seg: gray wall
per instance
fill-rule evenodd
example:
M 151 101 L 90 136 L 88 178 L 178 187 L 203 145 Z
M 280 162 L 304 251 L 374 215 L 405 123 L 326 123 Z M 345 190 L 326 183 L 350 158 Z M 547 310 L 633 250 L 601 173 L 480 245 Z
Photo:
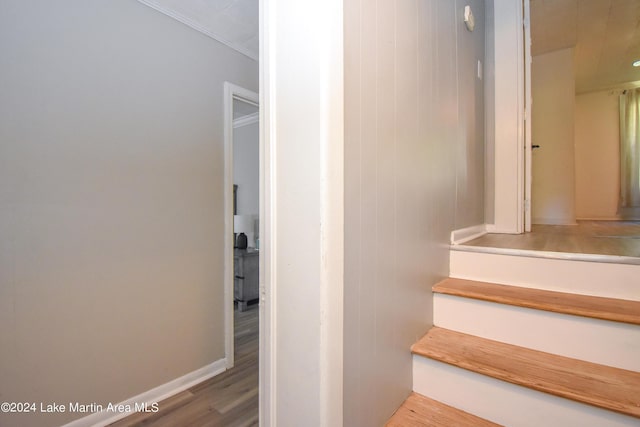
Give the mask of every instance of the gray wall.
M 223 80 L 257 91 L 257 63 L 205 36 L 133 0 L 85 0 L 39 1 L 5 0 L 0 3 L 0 201 L 0 401 L 71 402 L 119 402 L 223 358 Z M 0 413 L 0 425 L 56 426 L 82 415 L 68 413 L 19 418 Z
M 457 57 L 456 67 L 457 77 L 458 114 L 457 118 L 458 136 L 456 143 L 456 193 L 455 230 L 485 223 L 485 123 L 484 71 L 485 67 L 485 2 L 481 0 L 475 2 L 456 1 L 457 12 L 455 24 L 457 31 L 456 47 Z M 471 5 L 476 25 L 473 33 L 467 30 L 463 21 L 463 11 L 466 4 Z M 482 77 L 478 77 L 478 61 L 481 61 Z
M 259 123 L 255 123 L 235 128 L 233 129 L 233 163 L 234 184 L 238 185 L 237 196 L 237 213 L 244 215 L 256 215 L 258 218 L 259 208 Z
M 410 345 L 426 332 L 432 321 L 431 286 L 449 273 L 448 243 L 452 229 L 484 223 L 484 204 L 481 195 L 484 184 L 483 111 L 482 82 L 475 79 L 476 63 L 484 55 L 484 1 L 456 2 L 445 0 L 381 2 L 373 4 L 356 0 L 346 0 L 345 5 L 345 247 L 344 426 L 381 426 L 409 393 L 412 384 Z M 477 24 L 475 32 L 469 33 L 461 20 L 464 4 L 472 4 Z

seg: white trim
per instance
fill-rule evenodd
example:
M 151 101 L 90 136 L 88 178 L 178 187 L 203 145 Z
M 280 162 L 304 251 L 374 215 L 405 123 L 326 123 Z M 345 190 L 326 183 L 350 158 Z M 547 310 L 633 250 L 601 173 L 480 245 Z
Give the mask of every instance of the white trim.
M 261 255 L 259 261 L 260 302 L 259 313 L 259 425 L 263 427 L 276 426 L 277 409 L 276 405 L 277 385 L 275 379 L 277 375 L 277 353 L 276 348 L 277 332 L 276 301 L 277 289 L 273 285 L 277 271 L 277 265 L 274 258 L 275 254 L 277 227 L 274 213 L 277 196 L 275 189 L 276 157 L 275 148 L 277 111 L 275 107 L 275 57 L 276 26 L 268 24 L 275 21 L 275 5 L 272 0 L 259 0 L 259 70 L 260 104 L 264 107 L 259 110 L 260 118 L 260 185 L 259 227 L 261 234 Z
M 485 224 L 485 228 L 488 234 L 489 233 L 499 233 L 498 227 L 494 224 Z
M 154 388 L 121 402 L 115 405 L 128 405 L 132 406 L 143 404 L 151 405 L 154 403 L 158 403 L 191 387 L 215 376 L 225 371 L 227 362 L 225 359 L 220 359 L 208 365 Z M 103 427 L 137 412 L 107 412 L 103 410 L 71 422 L 62 427 Z
M 576 91 L 576 95 L 581 95 L 594 92 L 606 91 L 615 90 L 622 90 L 627 89 L 640 88 L 640 81 L 632 81 L 630 82 L 623 83 L 612 85 L 608 85 L 597 87 Z
M 494 189 L 494 213 L 493 222 L 503 233 L 518 234 L 524 232 L 524 202 L 525 197 L 524 144 L 524 84 L 523 7 L 522 2 L 515 2 L 511 0 L 495 0 L 493 9 L 495 29 L 493 40 L 495 55 L 495 68 L 494 72 L 495 88 L 495 114 L 491 125 L 495 129 L 494 164 L 495 177 L 493 181 Z
M 532 150 L 531 111 L 532 107 L 531 84 L 531 67 L 532 63 L 531 46 L 530 11 L 530 0 L 523 0 L 523 18 L 524 54 L 523 58 L 524 62 L 524 127 L 524 170 L 524 232 L 530 232 L 532 227 L 532 208 L 531 204 L 532 192 Z
M 229 82 L 224 82 L 224 200 L 225 224 L 224 245 L 225 249 L 224 256 L 224 290 L 225 312 L 225 357 L 228 369 L 234 366 L 234 323 L 233 312 L 234 308 L 233 245 L 232 237 L 233 231 L 233 131 L 235 127 L 233 117 L 233 100 L 239 100 L 258 106 L 258 94 Z
M 233 301 L 234 297 L 233 242 L 233 154 L 233 85 L 226 81 L 224 84 L 224 213 L 224 295 L 225 343 L 225 358 L 227 362 L 227 369 L 234 367 L 234 334 Z
M 487 234 L 487 224 L 480 224 L 473 226 L 468 227 L 461 229 L 451 231 L 451 244 L 456 245 L 464 243 Z
M 617 216 L 596 217 L 578 217 L 577 216 L 576 221 L 623 221 L 625 220 L 623 216 Z
M 454 251 L 492 254 L 536 258 L 552 259 L 572 261 L 583 261 L 595 263 L 604 263 L 621 264 L 640 265 L 640 258 L 636 257 L 615 255 L 597 254 L 590 254 L 563 252 L 546 251 L 522 249 L 506 248 L 499 248 L 476 246 L 469 246 L 463 245 L 452 246 L 450 250 Z
M 525 79 L 525 66 L 523 58 L 525 57 L 524 36 L 524 5 L 522 1 L 517 8 L 517 29 L 516 33 L 517 41 L 517 59 L 517 88 L 517 139 L 516 143 L 518 163 L 517 170 L 518 193 L 517 204 L 517 232 L 521 234 L 525 232 L 525 163 L 525 104 L 526 100 Z
M 320 100 L 322 136 L 320 147 L 321 162 L 320 183 L 321 208 L 320 225 L 321 240 L 320 257 L 323 266 L 321 270 L 320 317 L 320 407 L 321 415 L 320 426 L 342 427 L 344 410 L 343 405 L 343 374 L 344 294 L 344 83 L 343 14 L 343 0 L 325 1 L 320 18 L 324 23 L 319 35 L 323 42 L 318 44 L 318 53 L 321 57 L 320 64 L 322 68 L 319 85 L 325 92 Z
M 569 222 L 568 223 L 567 218 L 552 218 L 536 217 L 532 219 L 532 220 L 534 224 L 545 225 L 565 225 L 570 226 L 577 225 L 577 221 Z
M 261 230 L 264 241 L 260 272 L 262 293 L 260 347 L 260 426 L 294 425 L 309 416 L 317 426 L 342 426 L 343 377 L 342 373 L 343 339 L 342 297 L 343 283 L 342 265 L 343 237 L 342 221 L 344 183 L 342 174 L 343 136 L 343 1 L 337 0 L 301 4 L 293 0 L 260 0 L 260 62 L 262 171 Z M 297 42 L 299 38 L 314 41 L 314 50 Z M 304 12 L 315 17 L 312 21 L 298 19 Z M 317 397 L 291 405 L 295 400 L 308 395 Z M 300 229 L 304 229 L 304 247 L 300 246 Z M 300 140 L 305 142 L 304 150 L 300 150 Z M 309 204 L 299 203 L 304 198 Z
M 499 225 L 493 224 L 487 226 L 488 233 L 511 234 L 523 234 L 523 232 L 519 231 L 517 227 L 513 227 L 509 224 L 505 224 Z
M 517 233 L 511 228 L 502 226 L 494 224 L 485 224 L 486 230 L 488 234 L 494 233 L 497 234 L 519 234 L 521 233 Z
M 233 128 L 236 129 L 245 126 L 260 122 L 259 121 L 259 112 L 257 112 L 244 116 L 243 116 L 233 120 Z
M 202 25 L 164 6 L 156 4 L 153 0 L 137 0 L 141 3 L 182 23 L 194 29 L 242 54 L 255 61 L 258 61 L 258 56 L 253 52 L 241 46 L 229 41 Z

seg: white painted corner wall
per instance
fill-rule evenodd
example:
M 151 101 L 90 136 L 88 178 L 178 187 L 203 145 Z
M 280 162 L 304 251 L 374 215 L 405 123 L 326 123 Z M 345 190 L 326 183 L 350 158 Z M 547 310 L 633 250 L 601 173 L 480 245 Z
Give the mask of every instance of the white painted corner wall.
M 261 393 L 260 425 L 265 426 L 298 426 L 303 419 L 308 426 L 342 426 L 343 261 L 343 2 L 339 0 L 318 2 L 289 0 L 260 0 L 261 38 L 260 60 L 261 98 L 262 177 L 261 226 L 264 252 L 260 270 L 264 304 L 261 310 Z M 313 15 L 313 20 L 299 18 Z
M 523 3 L 510 0 L 493 0 L 493 8 L 488 7 L 487 12 L 493 11 L 493 37 L 487 40 L 487 45 L 493 45 L 490 52 L 494 57 L 494 90 L 488 108 L 494 107 L 492 111 L 487 111 L 487 117 L 493 117 L 487 124 L 487 132 L 489 151 L 494 156 L 487 156 L 487 167 L 490 179 L 494 185 L 488 192 L 488 202 L 493 205 L 485 210 L 489 213 L 487 232 L 506 233 L 520 233 L 524 231 L 524 94 L 525 88 L 523 54 Z

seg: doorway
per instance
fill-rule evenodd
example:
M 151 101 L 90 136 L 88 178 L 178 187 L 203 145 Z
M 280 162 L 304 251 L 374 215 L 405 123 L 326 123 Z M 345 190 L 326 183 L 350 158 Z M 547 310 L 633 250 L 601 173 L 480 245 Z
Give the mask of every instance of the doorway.
M 224 92 L 225 116 L 225 255 L 225 346 L 227 368 L 233 368 L 239 358 L 254 357 L 257 361 L 258 345 L 258 310 L 259 228 L 259 120 L 258 94 L 228 82 L 225 82 Z
M 564 9 L 577 4 L 569 2 L 544 2 L 524 0 L 522 4 L 523 35 L 522 51 L 509 52 L 500 44 L 510 39 L 497 29 L 509 28 L 499 23 L 522 19 L 517 10 L 510 14 L 502 7 L 493 14 L 496 21 L 495 43 L 496 71 L 496 115 L 510 105 L 500 91 L 507 79 L 499 74 L 506 70 L 504 52 L 521 61 L 525 85 L 512 92 L 524 95 L 524 104 L 510 110 L 522 111 L 523 120 L 511 121 L 495 116 L 503 134 L 511 122 L 522 126 L 514 135 L 524 135 L 524 142 L 516 144 L 518 148 L 524 147 L 523 155 L 510 156 L 514 161 L 505 161 L 513 144 L 503 144 L 514 139 L 499 140 L 496 131 L 495 156 L 496 176 L 510 177 L 495 180 L 495 201 L 490 199 L 495 224 L 487 227 L 490 232 L 516 234 L 533 231 L 530 235 L 514 236 L 492 236 L 474 243 L 500 248 L 542 250 L 623 256 L 638 256 L 636 246 L 630 243 L 637 239 L 638 222 L 631 222 L 617 210 L 619 181 L 618 166 L 618 97 L 630 84 L 615 85 L 587 81 L 584 77 L 598 73 L 586 73 L 590 66 L 579 53 L 580 48 L 569 47 L 581 43 L 575 31 L 579 28 L 592 28 L 587 33 L 594 30 L 589 22 L 599 19 L 598 31 L 607 31 L 608 16 L 633 16 L 632 12 L 613 8 L 599 0 L 588 1 L 591 7 L 568 11 Z M 501 197 L 509 192 L 505 183 L 515 182 L 524 189 L 524 197 Z M 571 31 L 559 32 L 552 27 L 574 29 L 573 40 L 558 40 L 558 34 L 572 35 Z M 518 220 L 524 217 L 525 229 L 507 226 L 514 217 Z M 539 119 L 547 116 L 556 121 L 541 129 Z M 549 19 L 558 16 L 570 18 L 574 24 L 566 25 L 567 19 Z M 524 205 L 524 215 L 517 209 L 506 208 Z M 615 38 L 607 38 L 608 43 L 617 43 Z M 532 80 L 536 80 L 537 70 L 537 87 L 532 88 Z M 498 175 L 509 168 L 508 175 Z M 525 169 L 524 181 L 519 173 Z M 532 54 L 535 68 L 532 73 Z M 535 187 L 532 195 L 532 180 Z
M 614 221 L 636 219 L 628 216 L 620 206 L 620 180 L 619 97 L 627 90 L 640 85 L 638 72 L 632 65 L 638 53 L 629 47 L 637 45 L 639 37 L 635 31 L 638 13 L 631 3 L 596 0 L 585 0 L 581 2 L 550 2 L 530 1 L 533 68 L 531 87 L 533 92 L 533 144 L 540 147 L 533 152 L 533 196 L 532 200 L 534 224 L 567 225 L 582 221 Z

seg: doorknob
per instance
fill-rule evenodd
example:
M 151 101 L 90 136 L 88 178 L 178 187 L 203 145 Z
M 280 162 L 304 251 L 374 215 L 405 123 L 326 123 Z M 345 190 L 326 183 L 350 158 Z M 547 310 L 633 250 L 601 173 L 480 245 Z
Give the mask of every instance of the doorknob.
M 531 148 L 534 149 L 536 148 L 540 148 L 540 145 L 532 145 Z

